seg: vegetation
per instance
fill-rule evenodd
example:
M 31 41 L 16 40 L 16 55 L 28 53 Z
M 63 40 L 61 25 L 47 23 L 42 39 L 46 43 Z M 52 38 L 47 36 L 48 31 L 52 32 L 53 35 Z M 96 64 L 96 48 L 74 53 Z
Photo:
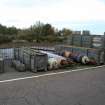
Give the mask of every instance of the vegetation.
M 66 36 L 71 34 L 73 32 L 69 29 L 64 28 L 61 30 L 55 29 L 52 25 L 47 23 L 45 24 L 44 24 L 39 21 L 37 22 L 35 22 L 37 23 L 33 25 L 28 28 L 24 29 L 19 29 L 13 26 L 14 27 L 7 27 L 0 24 L 0 43 L 4 43 L 13 42 L 15 40 L 19 40 L 17 41 L 24 40 L 30 42 L 37 42 L 35 43 L 44 42 L 62 42 L 66 37 Z

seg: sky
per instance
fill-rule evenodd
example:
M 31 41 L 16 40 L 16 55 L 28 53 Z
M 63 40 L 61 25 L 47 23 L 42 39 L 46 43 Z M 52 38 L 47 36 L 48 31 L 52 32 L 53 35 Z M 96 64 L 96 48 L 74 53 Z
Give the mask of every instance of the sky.
M 8 26 L 14 26 L 18 28 L 26 28 L 31 26 L 29 25 L 32 25 L 36 23 L 36 21 L 40 21 L 44 23 L 49 23 L 53 26 L 59 29 L 66 28 L 67 28 L 71 29 L 75 31 L 78 30 L 82 31 L 83 30 L 90 30 L 92 34 L 103 34 L 105 31 L 105 0 L 0 0 L 0 24 L 2 24 Z

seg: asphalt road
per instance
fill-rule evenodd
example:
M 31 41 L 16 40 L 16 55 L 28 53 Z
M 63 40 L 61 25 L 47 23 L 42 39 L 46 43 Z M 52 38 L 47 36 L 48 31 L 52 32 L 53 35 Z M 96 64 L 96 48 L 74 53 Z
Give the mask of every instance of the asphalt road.
M 101 67 L 103 68 L 92 69 L 94 70 L 89 70 L 74 72 L 67 73 L 63 74 L 48 76 L 43 76 L 43 77 L 27 79 L 16 81 L 1 83 L 0 84 L 0 105 L 105 105 L 105 67 Z

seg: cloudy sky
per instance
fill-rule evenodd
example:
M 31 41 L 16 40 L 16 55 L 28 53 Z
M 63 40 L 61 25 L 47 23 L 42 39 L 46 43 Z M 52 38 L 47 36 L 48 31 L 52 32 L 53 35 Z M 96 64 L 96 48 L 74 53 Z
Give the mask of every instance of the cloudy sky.
M 93 33 L 98 34 L 103 34 L 103 33 L 105 30 L 105 0 L 0 0 L 0 23 L 4 25 L 11 26 L 15 25 L 14 26 L 22 28 L 28 27 L 33 24 L 40 20 L 41 22 L 45 23 L 49 23 L 53 25 L 55 27 L 59 29 L 63 28 L 64 27 L 69 28 L 73 30 L 90 30 L 92 34 Z

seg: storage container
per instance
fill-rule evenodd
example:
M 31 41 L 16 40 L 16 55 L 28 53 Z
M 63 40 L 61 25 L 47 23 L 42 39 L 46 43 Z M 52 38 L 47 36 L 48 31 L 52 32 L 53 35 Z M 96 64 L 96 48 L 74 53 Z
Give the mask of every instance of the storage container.
M 43 70 L 47 71 L 48 62 L 48 58 L 47 54 L 39 53 L 38 53 L 34 56 L 33 57 L 31 60 L 31 69 L 33 72 L 37 72 L 39 70 Z
M 37 72 L 39 70 L 43 70 L 47 71 L 48 62 L 48 58 L 47 54 L 41 53 L 36 51 L 32 49 L 24 49 L 23 54 L 23 63 L 25 64 L 26 68 L 27 69 L 32 71 L 33 72 Z
M 30 70 L 34 72 L 38 72 L 36 71 L 40 70 L 44 69 L 46 72 L 47 68 L 48 60 L 47 54 L 40 53 L 39 51 L 34 50 L 30 48 L 24 47 L 20 48 L 15 48 L 14 51 L 15 60 L 19 60 L 22 64 L 25 64 L 25 68 L 26 70 Z

